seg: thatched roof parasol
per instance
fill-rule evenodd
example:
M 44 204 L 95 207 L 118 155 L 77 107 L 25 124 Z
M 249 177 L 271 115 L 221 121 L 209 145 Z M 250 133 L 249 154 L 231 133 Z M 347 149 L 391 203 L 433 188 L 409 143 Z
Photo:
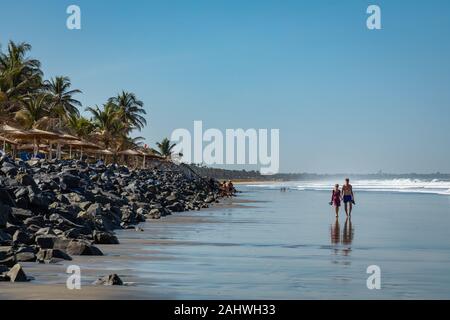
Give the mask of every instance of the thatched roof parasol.
M 0 132 L 5 133 L 17 131 L 22 131 L 19 129 L 6 124 L 1 124 L 0 127 Z
M 17 149 L 20 150 L 34 150 L 36 147 L 36 145 L 34 144 L 20 144 Z M 48 149 L 49 147 L 48 145 L 40 144 L 38 147 L 40 149 Z
M 7 143 L 11 144 L 16 145 L 19 143 L 17 141 L 10 139 L 7 138 L 3 136 L 0 136 L 0 140 L 3 141 L 5 142 L 3 143 Z
M 58 134 L 53 132 L 37 129 L 31 129 L 26 131 L 25 130 L 25 134 L 30 137 L 32 137 L 38 139 L 44 139 L 53 140 L 58 138 L 61 136 Z
M 111 155 L 115 154 L 111 151 L 107 149 L 102 149 L 104 150 L 99 150 L 95 151 L 96 153 L 106 155 Z
M 66 140 L 70 141 L 75 140 L 80 140 L 79 138 L 72 135 L 63 133 L 64 134 L 60 134 L 59 137 L 60 140 Z
M 134 150 L 129 149 L 127 150 L 126 150 L 118 152 L 119 155 L 123 155 L 138 156 L 143 155 L 138 152 Z

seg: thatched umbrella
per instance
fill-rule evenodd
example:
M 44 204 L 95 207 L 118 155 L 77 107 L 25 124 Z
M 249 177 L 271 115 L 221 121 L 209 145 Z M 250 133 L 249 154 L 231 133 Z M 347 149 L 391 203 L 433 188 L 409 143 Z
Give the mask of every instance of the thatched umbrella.
M 61 150 L 61 146 L 64 145 L 68 145 L 68 141 L 77 141 L 81 140 L 77 137 L 66 133 L 61 132 L 59 135 L 59 138 L 57 142 L 57 159 L 60 160 L 61 158 L 62 151 Z M 69 144 L 69 148 L 71 149 L 71 147 Z
M 127 150 L 126 150 L 118 152 L 118 154 L 123 155 L 136 156 L 141 154 L 139 153 L 138 152 L 134 150 L 129 149 Z
M 36 146 L 37 145 L 31 144 L 20 144 L 17 149 L 20 150 L 34 150 Z M 41 144 L 38 147 L 40 150 L 49 148 L 49 145 Z
M 34 152 L 34 156 L 36 157 L 39 151 L 38 139 L 45 139 L 50 141 L 52 140 L 56 140 L 59 136 L 58 134 L 51 132 L 43 130 L 37 129 L 31 129 L 27 131 L 22 132 L 24 133 L 20 138 L 24 140 L 27 138 L 32 138 L 34 142 L 35 147 Z M 49 157 L 51 158 L 51 148 L 50 151 Z
M 0 140 L 3 140 L 5 144 L 6 143 L 13 144 L 13 145 L 17 145 L 18 143 L 17 141 L 9 139 L 4 136 L 0 136 Z
M 0 133 L 3 134 L 2 141 L 3 139 L 3 150 L 7 149 L 6 148 L 6 144 L 7 142 L 11 144 L 11 142 L 12 140 L 7 139 L 6 136 L 10 136 L 15 137 L 22 136 L 23 132 L 23 131 L 19 129 L 6 124 L 1 124 L 0 127 Z
M 138 152 L 134 150 L 128 149 L 126 150 L 125 150 L 118 152 L 118 154 L 124 156 L 122 157 L 127 156 L 138 156 L 142 155 Z
M 96 150 L 95 153 L 100 155 L 104 155 L 105 157 L 104 156 L 105 163 L 106 165 L 106 161 L 107 157 L 106 159 L 107 156 L 111 156 L 115 154 L 111 151 L 107 149 L 102 149 L 100 150 Z
M 81 152 L 80 160 L 83 156 L 83 148 L 88 149 L 102 149 L 101 147 L 92 143 L 80 140 L 75 140 L 71 141 L 68 141 L 66 144 L 70 146 L 70 158 L 72 158 L 72 147 L 80 147 L 80 154 Z

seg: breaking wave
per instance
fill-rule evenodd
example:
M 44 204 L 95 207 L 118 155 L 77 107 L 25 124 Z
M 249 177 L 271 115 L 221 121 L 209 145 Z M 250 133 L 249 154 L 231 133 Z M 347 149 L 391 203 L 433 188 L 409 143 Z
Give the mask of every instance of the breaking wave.
M 411 179 L 394 179 L 382 180 L 374 179 L 372 180 L 352 180 L 351 183 L 355 191 L 388 192 L 420 193 L 435 194 L 450 195 L 450 181 L 444 181 L 436 179 L 431 180 Z M 335 183 L 340 183 L 342 186 L 342 181 L 292 181 L 290 182 L 278 182 L 263 184 L 249 184 L 246 186 L 278 189 L 282 187 L 285 187 L 291 190 L 297 190 L 302 191 L 315 190 L 317 191 L 330 190 L 334 187 Z

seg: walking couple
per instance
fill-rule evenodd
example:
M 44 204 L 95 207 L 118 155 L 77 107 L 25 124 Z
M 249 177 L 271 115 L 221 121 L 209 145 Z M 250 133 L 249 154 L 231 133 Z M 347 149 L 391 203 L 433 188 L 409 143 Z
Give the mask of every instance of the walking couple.
M 334 190 L 332 191 L 332 195 L 330 205 L 334 205 L 337 218 L 339 215 L 339 209 L 341 205 L 341 200 L 344 202 L 345 210 L 347 216 L 351 216 L 352 208 L 355 203 L 355 200 L 353 190 L 349 178 L 346 178 L 343 186 L 341 191 L 338 184 L 336 184 Z

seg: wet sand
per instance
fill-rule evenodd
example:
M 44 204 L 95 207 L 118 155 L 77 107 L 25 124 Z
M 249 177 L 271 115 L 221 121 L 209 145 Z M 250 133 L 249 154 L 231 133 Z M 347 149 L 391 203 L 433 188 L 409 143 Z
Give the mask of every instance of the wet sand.
M 119 245 L 97 245 L 103 252 L 104 256 L 73 256 L 73 261 L 62 261 L 55 264 L 43 264 L 27 262 L 21 263 L 27 276 L 33 280 L 26 283 L 16 283 L 0 282 L 0 300 L 13 299 L 40 300 L 59 299 L 89 300 L 118 299 L 176 299 L 176 293 L 149 290 L 152 284 L 147 275 L 141 278 L 130 265 L 130 263 L 148 263 L 154 260 L 172 260 L 176 258 L 160 254 L 159 250 L 153 250 L 152 247 L 186 245 L 200 245 L 197 242 L 156 238 L 149 226 L 175 225 L 185 228 L 191 228 L 198 225 L 213 222 L 219 222 L 212 216 L 202 215 L 197 212 L 185 212 L 165 217 L 159 220 L 150 220 L 139 225 L 144 231 L 128 230 L 122 230 L 117 233 L 120 243 Z M 67 268 L 72 265 L 78 265 L 81 270 L 81 290 L 69 290 L 65 284 L 70 274 L 66 273 Z M 117 273 L 124 282 L 125 286 L 97 286 L 92 283 L 99 277 L 113 273 Z M 232 199 L 228 198 L 208 209 L 209 212 L 226 208 L 240 208 L 251 202 L 244 199 Z

